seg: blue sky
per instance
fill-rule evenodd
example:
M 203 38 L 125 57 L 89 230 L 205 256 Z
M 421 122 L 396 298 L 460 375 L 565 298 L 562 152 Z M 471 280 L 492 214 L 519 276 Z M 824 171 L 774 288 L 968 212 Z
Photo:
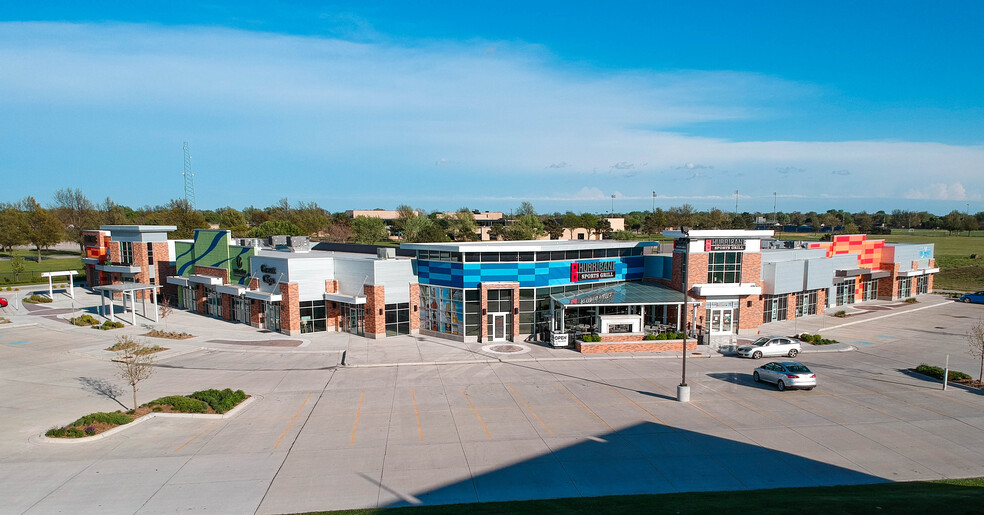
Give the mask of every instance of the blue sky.
M 740 211 L 771 211 L 775 192 L 780 210 L 851 209 L 984 210 L 984 30 L 984 5 L 979 2 L 492 2 L 207 3 L 73 2 L 26 2 L 0 10 L 0 202 L 33 195 L 45 202 L 58 187 L 80 187 L 92 199 L 110 198 L 132 206 L 163 204 L 182 195 L 182 142 L 191 144 L 199 208 L 266 206 L 279 200 L 314 201 L 332 211 L 408 204 L 428 210 L 473 209 L 508 211 L 528 200 L 540 211 L 606 211 L 625 211 L 652 208 L 652 191 L 659 206 L 734 209 L 736 189 Z

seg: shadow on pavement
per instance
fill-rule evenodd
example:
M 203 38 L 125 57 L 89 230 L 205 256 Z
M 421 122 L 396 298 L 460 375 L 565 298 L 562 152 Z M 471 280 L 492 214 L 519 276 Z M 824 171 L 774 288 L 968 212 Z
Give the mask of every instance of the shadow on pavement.
M 586 437 L 583 441 L 542 455 L 512 463 L 458 482 L 420 491 L 401 491 L 400 487 L 372 482 L 395 498 L 388 504 L 381 503 L 381 507 L 472 502 L 476 497 L 479 502 L 614 495 L 733 490 L 881 483 L 884 479 L 846 468 L 751 444 L 648 422 L 621 428 L 618 432 Z
M 103 378 L 82 377 L 77 378 L 83 390 L 112 400 L 118 403 L 124 410 L 130 409 L 118 400 L 118 396 L 124 393 L 123 389 L 115 384 Z

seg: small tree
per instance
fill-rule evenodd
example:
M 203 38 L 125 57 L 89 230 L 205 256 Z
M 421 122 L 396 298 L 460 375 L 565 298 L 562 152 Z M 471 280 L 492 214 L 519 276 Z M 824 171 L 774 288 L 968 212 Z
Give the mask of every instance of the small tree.
M 132 387 L 133 395 L 133 409 L 137 409 L 137 387 L 138 383 L 151 377 L 154 370 L 153 365 L 154 361 L 152 353 L 146 352 L 146 347 L 139 344 L 128 336 L 118 336 L 116 340 L 117 356 L 115 362 L 120 373 L 120 377 Z
M 979 319 L 977 323 L 972 326 L 967 336 L 971 355 L 980 359 L 981 362 L 978 381 L 980 383 L 984 378 L 984 319 Z
M 24 272 L 26 267 L 23 261 L 23 259 L 13 254 L 13 251 L 11 254 L 12 256 L 10 264 L 10 268 L 11 272 L 14 276 L 15 281 L 19 281 L 20 274 Z
M 171 305 L 169 297 L 163 297 L 161 304 L 159 306 L 159 312 L 161 320 L 164 321 L 165 327 L 165 331 L 167 331 L 167 317 L 173 313 L 173 309 Z

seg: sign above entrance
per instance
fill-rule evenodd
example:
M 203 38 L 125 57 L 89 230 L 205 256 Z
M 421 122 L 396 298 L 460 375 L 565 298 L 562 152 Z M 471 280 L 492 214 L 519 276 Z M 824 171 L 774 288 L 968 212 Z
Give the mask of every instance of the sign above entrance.
M 745 239 L 741 238 L 707 238 L 704 247 L 705 252 L 718 251 L 742 251 L 746 249 Z
M 615 265 L 616 261 L 606 261 L 602 262 L 571 262 L 571 282 L 586 281 L 604 279 L 614 279 L 616 276 Z

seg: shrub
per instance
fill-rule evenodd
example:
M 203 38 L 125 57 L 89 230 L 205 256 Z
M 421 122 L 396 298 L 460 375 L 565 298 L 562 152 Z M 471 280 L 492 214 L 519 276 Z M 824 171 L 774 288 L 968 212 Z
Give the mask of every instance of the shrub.
M 916 298 L 912 297 L 905 299 L 905 302 L 911 304 L 918 303 L 918 301 Z
M 212 389 L 195 392 L 187 397 L 205 402 L 217 413 L 223 413 L 233 408 L 246 398 L 246 394 L 241 390 L 232 391 L 231 389 L 227 388 L 221 391 Z
M 46 436 L 51 437 L 65 437 L 67 431 L 63 428 L 52 428 L 45 433 Z
M 29 297 L 23 299 L 23 302 L 34 304 L 43 303 L 49 303 L 53 302 L 52 299 L 35 294 L 33 294 Z
M 586 334 L 582 336 L 581 340 L 585 342 L 601 342 L 601 338 L 599 335 L 593 334 Z
M 99 322 L 92 316 L 88 314 L 84 314 L 78 317 L 70 319 L 70 321 L 73 325 L 80 326 L 86 326 L 99 325 Z
M 836 312 L 835 312 L 833 316 L 836 317 L 840 318 L 844 318 L 848 315 L 847 314 L 845 310 L 840 310 Z
M 90 414 L 82 417 L 71 424 L 73 426 L 87 426 L 96 423 L 102 423 L 114 425 L 123 425 L 132 422 L 132 418 L 121 412 L 118 411 L 109 413 L 105 412 L 99 412 Z
M 95 434 L 96 430 L 97 429 L 93 426 L 91 425 L 84 427 L 84 431 L 86 435 L 90 436 Z
M 924 364 L 920 364 L 915 370 L 918 373 L 942 380 L 944 369 L 937 367 Z M 948 373 L 948 381 L 953 381 L 968 380 L 972 378 L 969 375 L 958 371 L 950 370 Z
M 159 405 L 163 405 L 170 406 L 173 410 L 184 413 L 206 413 L 208 405 L 203 401 L 183 396 L 165 396 L 149 402 L 145 405 L 151 407 Z
M 95 325 L 91 327 L 95 329 L 108 330 L 118 328 L 122 328 L 123 324 L 120 322 L 115 322 L 107 320 L 102 325 L 98 326 Z
M 86 436 L 82 429 L 75 428 L 69 427 L 71 428 L 66 428 L 66 436 L 73 438 L 81 438 Z
M 656 337 L 657 340 L 666 340 L 667 338 L 667 333 L 659 333 Z
M 657 335 L 653 334 L 646 334 L 642 339 L 646 341 L 657 340 Z
M 820 334 L 814 334 L 804 333 L 799 335 L 799 339 L 805 342 L 811 343 L 814 345 L 827 345 L 837 343 L 839 342 L 836 340 L 823 338 Z

